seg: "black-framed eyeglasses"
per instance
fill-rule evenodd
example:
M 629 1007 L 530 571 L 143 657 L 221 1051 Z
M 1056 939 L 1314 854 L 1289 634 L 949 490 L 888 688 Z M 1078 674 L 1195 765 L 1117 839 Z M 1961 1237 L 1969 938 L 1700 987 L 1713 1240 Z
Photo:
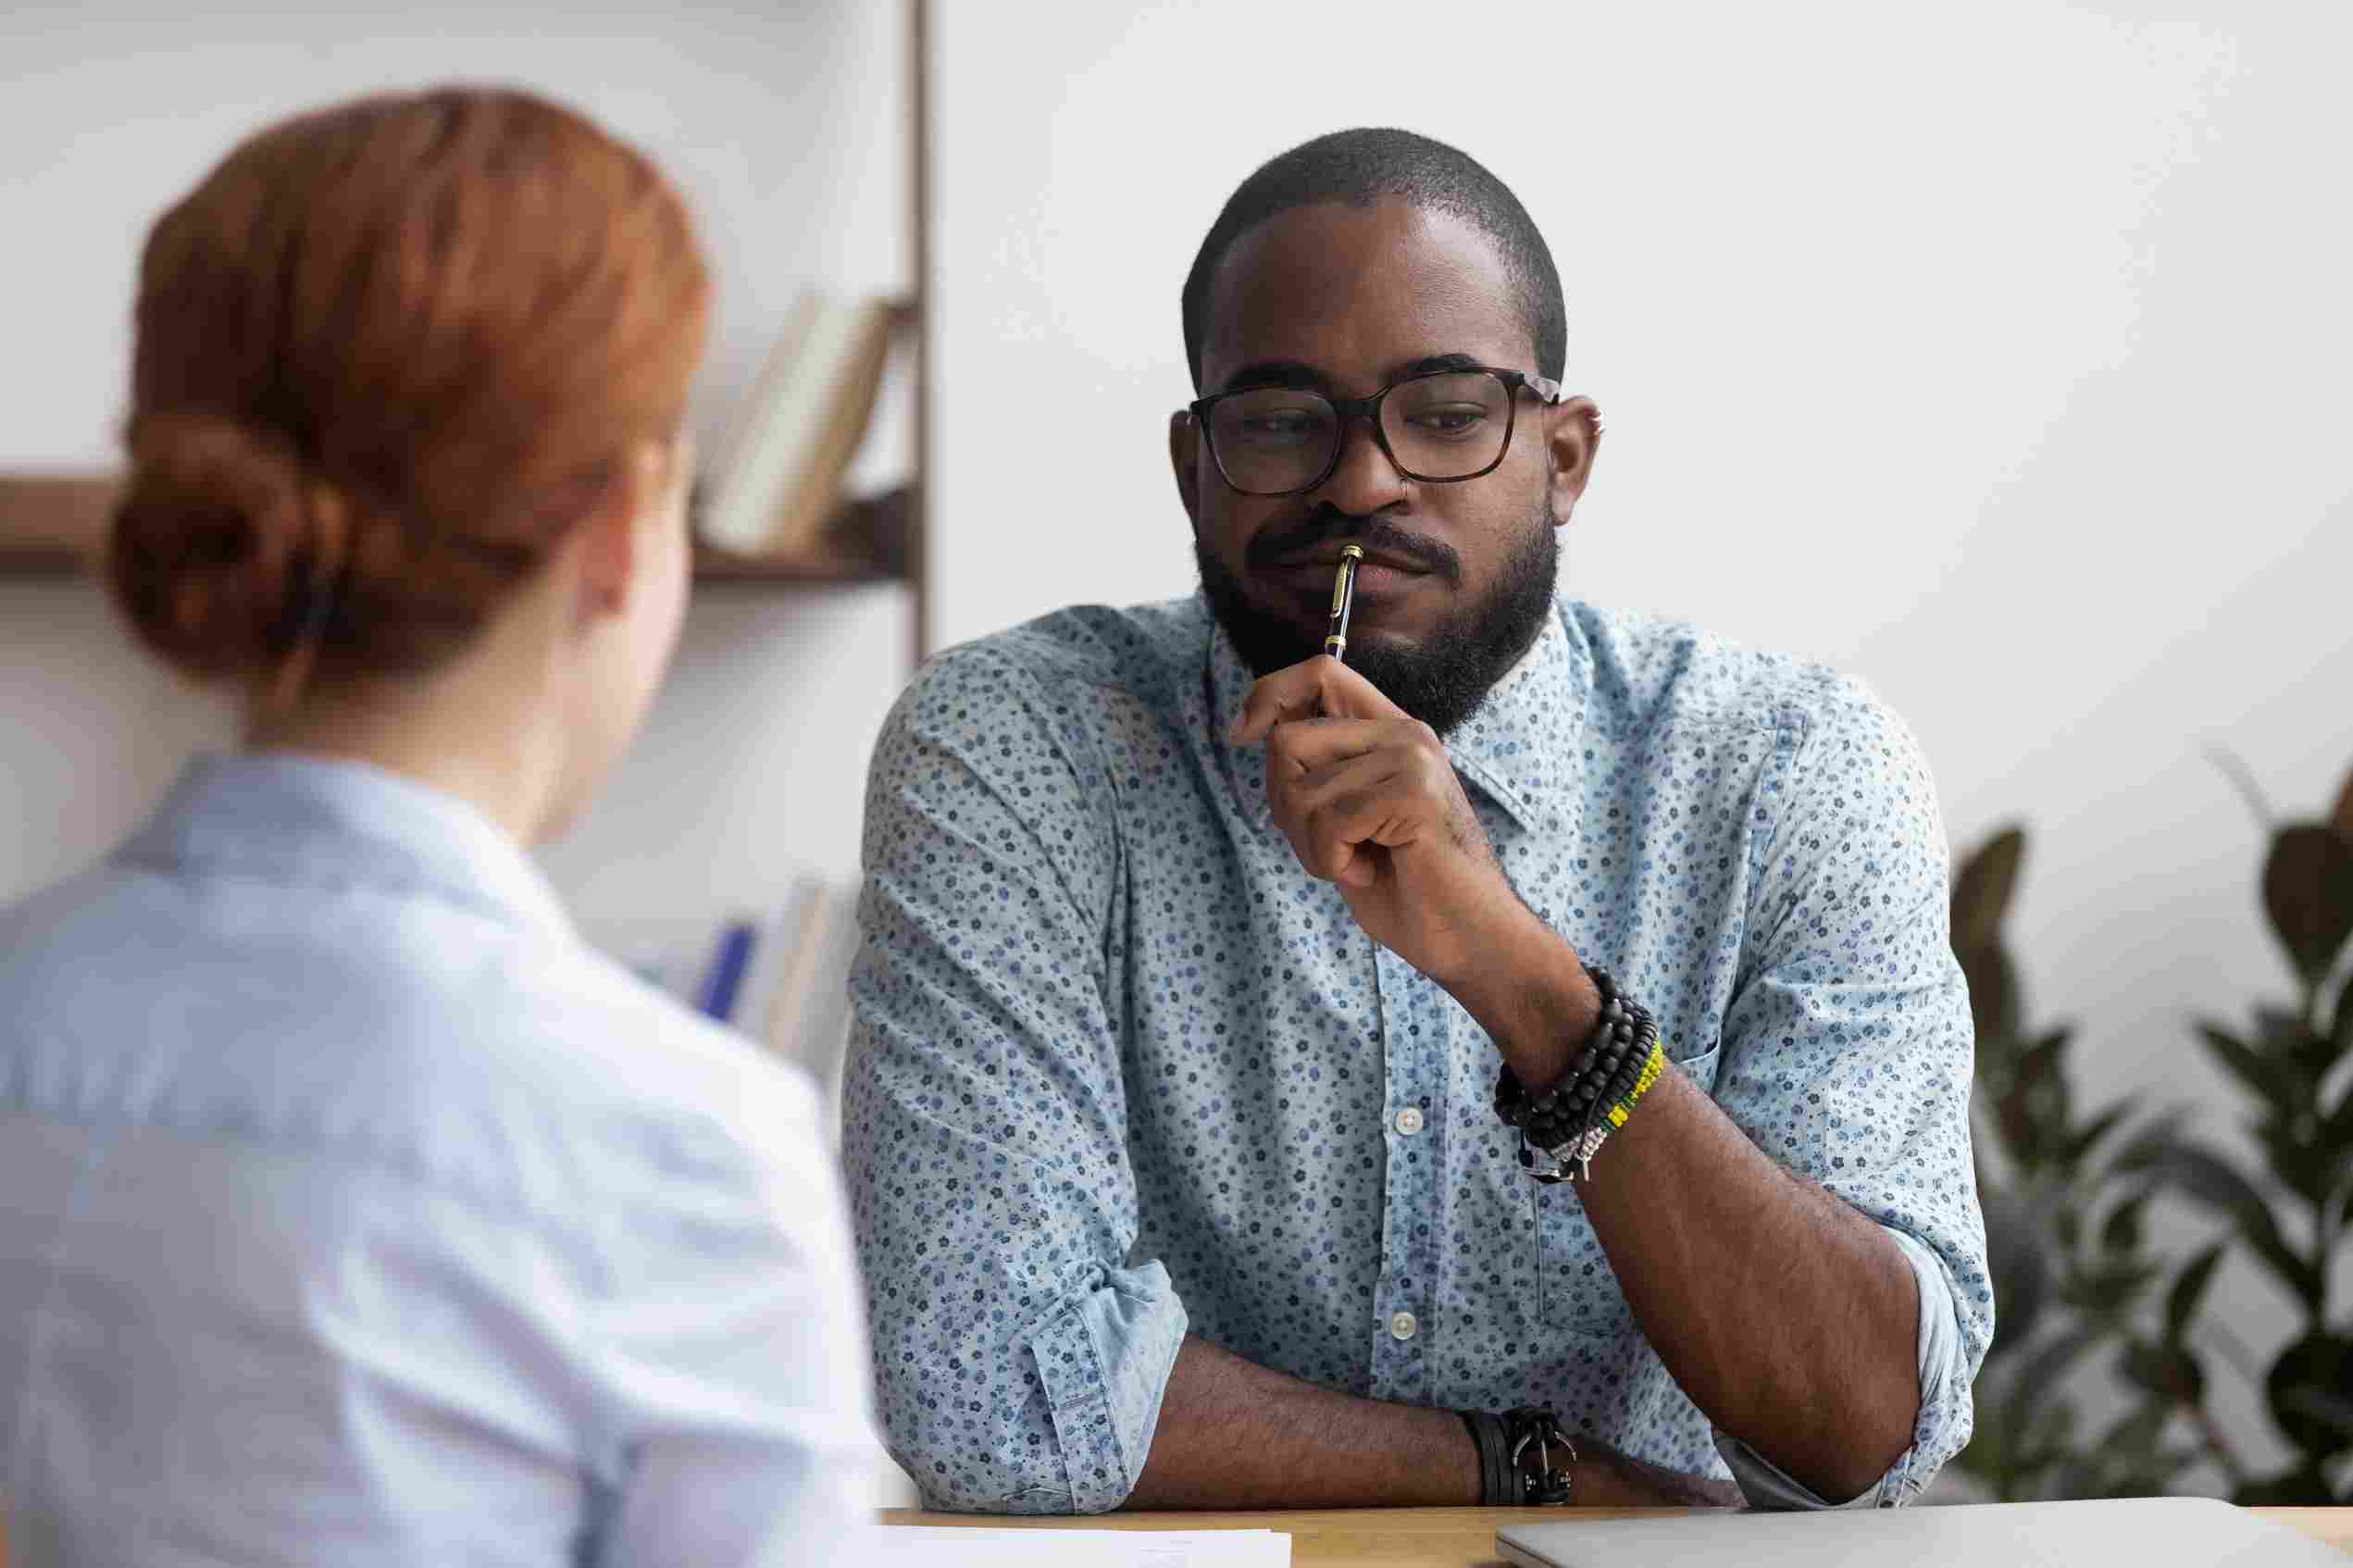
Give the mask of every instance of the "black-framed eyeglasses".
M 1256 385 L 1214 394 L 1189 404 L 1224 482 L 1240 494 L 1272 498 L 1313 491 L 1326 481 L 1338 466 L 1350 421 L 1366 418 L 1382 453 L 1405 478 L 1425 482 L 1458 482 L 1491 473 L 1507 454 L 1515 422 L 1517 391 L 1524 387 L 1547 404 L 1562 401 L 1560 384 L 1530 373 L 1487 367 L 1470 367 L 1410 375 L 1360 399 L 1333 398 L 1311 389 Z

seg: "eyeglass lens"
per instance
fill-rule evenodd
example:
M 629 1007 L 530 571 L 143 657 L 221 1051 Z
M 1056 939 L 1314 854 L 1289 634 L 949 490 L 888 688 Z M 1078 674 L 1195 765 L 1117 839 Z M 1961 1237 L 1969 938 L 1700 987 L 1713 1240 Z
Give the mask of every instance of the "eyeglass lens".
M 1411 478 L 1438 480 L 1470 477 L 1492 466 L 1501 454 L 1511 424 L 1511 390 L 1501 379 L 1483 372 L 1446 372 L 1407 380 L 1393 386 L 1379 405 L 1381 431 L 1399 467 Z M 1272 387 L 1251 389 L 1222 398 L 1208 412 L 1212 447 L 1228 481 L 1243 491 L 1269 493 L 1298 490 L 1316 481 L 1330 465 L 1345 432 L 1331 401 L 1311 390 Z

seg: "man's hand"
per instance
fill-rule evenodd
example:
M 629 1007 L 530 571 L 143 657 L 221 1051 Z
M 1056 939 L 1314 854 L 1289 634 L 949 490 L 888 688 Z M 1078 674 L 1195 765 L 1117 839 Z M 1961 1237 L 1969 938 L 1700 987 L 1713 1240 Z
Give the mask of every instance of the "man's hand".
M 1435 731 L 1400 709 L 1355 670 L 1320 654 L 1256 681 L 1227 737 L 1238 746 L 1264 742 L 1269 807 L 1307 872 L 1338 884 L 1357 923 L 1369 936 L 1459 996 L 1484 961 L 1527 943 L 1535 920 L 1511 889 Z

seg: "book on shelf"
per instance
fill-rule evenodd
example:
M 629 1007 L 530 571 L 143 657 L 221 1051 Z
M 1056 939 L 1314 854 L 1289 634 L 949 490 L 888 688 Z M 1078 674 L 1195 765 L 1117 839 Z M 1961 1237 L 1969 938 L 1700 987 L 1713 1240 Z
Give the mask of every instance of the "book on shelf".
M 852 1014 L 847 981 L 861 941 L 856 910 L 859 883 L 807 873 L 796 877 L 781 901 L 763 916 L 732 916 L 722 923 L 698 964 L 676 955 L 656 956 L 641 951 L 629 964 L 640 977 L 741 1032 L 778 1058 L 807 1072 L 828 1107 L 828 1126 L 838 1137 L 840 1076 Z
M 838 1101 L 840 1070 L 847 1042 L 852 1006 L 847 985 L 861 940 L 857 914 L 857 884 L 815 880 L 800 903 L 791 958 L 781 970 L 752 1030 L 775 1054 L 802 1067 L 815 1080 L 821 1092 Z
M 804 872 L 795 877 L 780 901 L 761 918 L 753 960 L 746 975 L 739 1003 L 728 1021 L 741 1032 L 766 1045 L 765 1025 L 777 995 L 800 960 L 801 938 L 813 902 L 821 895 L 826 880 L 815 873 Z
M 743 978 L 761 932 L 750 920 L 730 921 L 723 927 L 694 999 L 696 1009 L 723 1023 L 733 1019 Z
M 871 554 L 842 522 L 845 482 L 869 430 L 904 307 L 888 296 L 840 296 L 812 289 L 802 292 L 767 356 L 751 392 L 737 408 L 698 504 L 697 531 L 705 543 L 720 553 L 752 558 L 840 554 L 861 558 Z

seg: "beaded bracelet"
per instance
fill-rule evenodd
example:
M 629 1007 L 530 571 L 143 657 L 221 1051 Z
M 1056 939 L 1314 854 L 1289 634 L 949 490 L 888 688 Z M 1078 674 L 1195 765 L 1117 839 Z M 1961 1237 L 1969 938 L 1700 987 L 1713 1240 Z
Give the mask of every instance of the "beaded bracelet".
M 1606 971 L 1591 966 L 1587 971 L 1603 1001 L 1596 1029 L 1564 1077 L 1544 1095 L 1529 1098 L 1506 1063 L 1499 1079 L 1495 1107 L 1501 1120 L 1521 1131 L 1520 1162 L 1537 1181 L 1551 1185 L 1567 1177 L 1564 1155 L 1589 1179 L 1589 1161 L 1664 1070 L 1666 1060 L 1651 1014 L 1622 992 Z M 1538 1169 L 1535 1151 L 1541 1150 L 1555 1161 L 1550 1169 Z
M 1630 1090 L 1612 1102 L 1601 1119 L 1585 1128 L 1564 1148 L 1557 1146 L 1549 1151 L 1557 1163 L 1552 1173 L 1533 1172 L 1533 1155 L 1523 1141 L 1522 1159 L 1539 1181 L 1557 1182 L 1567 1175 L 1563 1160 L 1575 1163 L 1580 1176 L 1590 1180 L 1589 1162 L 1613 1130 L 1624 1125 L 1637 1101 L 1648 1091 L 1665 1069 L 1667 1060 L 1662 1043 L 1654 1039 L 1648 1057 L 1644 1061 Z
M 1506 1062 L 1498 1080 L 1494 1110 L 1506 1124 L 1518 1128 L 1537 1124 L 1540 1130 L 1564 1130 L 1544 1127 L 1542 1124 L 1583 1119 L 1629 1054 L 1648 1013 L 1623 994 L 1607 971 L 1592 965 L 1587 971 L 1600 996 L 1600 1006 L 1595 1027 L 1565 1075 L 1544 1095 L 1529 1098 Z

